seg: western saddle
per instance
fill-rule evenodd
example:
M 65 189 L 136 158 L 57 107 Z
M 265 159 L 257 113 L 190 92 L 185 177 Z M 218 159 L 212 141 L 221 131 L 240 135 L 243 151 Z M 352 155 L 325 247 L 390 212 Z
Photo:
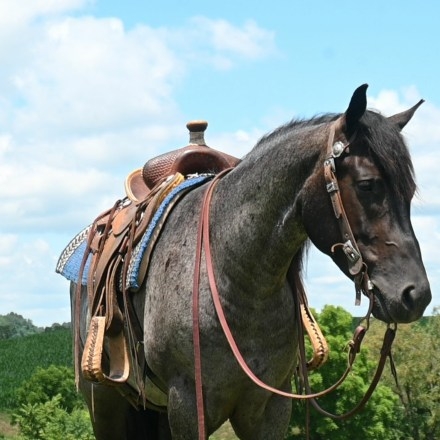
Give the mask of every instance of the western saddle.
M 239 163 L 239 159 L 207 146 L 204 137 L 204 133 L 208 125 L 206 121 L 193 121 L 186 124 L 190 134 L 189 145 L 148 160 L 143 167 L 135 170 L 128 175 L 125 181 L 126 198 L 117 201 L 114 206 L 97 217 L 90 230 L 85 254 L 79 276 L 81 281 L 88 258 L 90 262 L 87 280 L 88 301 L 91 318 L 80 366 L 79 361 L 79 329 L 75 339 L 77 381 L 80 368 L 85 379 L 95 382 L 117 385 L 118 390 L 136 407 L 152 406 L 150 396 L 145 397 L 145 378 L 148 367 L 145 363 L 141 342 L 143 338 L 142 329 L 131 304 L 131 299 L 126 287 L 126 277 L 133 250 L 144 234 L 154 214 L 166 196 L 191 174 L 216 174 L 227 168 L 235 167 Z M 75 318 L 78 324 L 80 313 L 80 283 L 78 283 Z M 143 271 L 140 278 L 145 277 L 148 265 L 142 261 Z M 153 408 L 161 405 L 153 402 Z

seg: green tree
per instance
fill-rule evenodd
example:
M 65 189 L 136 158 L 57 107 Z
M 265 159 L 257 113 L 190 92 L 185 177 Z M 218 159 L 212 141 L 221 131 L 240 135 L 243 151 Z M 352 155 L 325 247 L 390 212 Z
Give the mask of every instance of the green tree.
M 51 365 L 57 365 L 69 367 L 73 367 L 72 338 L 71 332 L 67 329 L 63 328 L 55 331 L 42 332 L 19 338 L 0 340 L 0 410 L 17 408 L 17 389 L 34 374 L 38 367 L 47 368 Z
M 47 368 L 37 367 L 35 373 L 16 390 L 17 405 L 32 404 L 43 404 L 49 401 L 56 396 L 60 395 L 60 404 L 66 411 L 70 413 L 76 408 L 83 406 L 83 401 L 76 389 L 73 369 L 61 366 L 52 365 Z
M 436 349 L 440 335 L 440 309 L 435 309 L 433 316 L 424 321 L 398 326 L 396 337 L 393 346 L 393 356 L 395 361 L 399 385 L 398 386 L 389 371 L 385 371 L 383 382 L 392 387 L 399 398 L 404 410 L 404 418 L 402 422 L 404 434 L 401 439 L 422 440 L 428 440 L 440 438 L 440 354 Z M 380 332 L 378 323 L 374 322 L 371 329 L 373 334 Z M 372 344 L 378 344 L 378 339 L 372 338 Z
M 20 427 L 20 439 L 25 440 L 73 440 L 80 439 L 89 440 L 93 439 L 92 429 L 88 413 L 81 398 L 76 392 L 73 369 L 64 367 L 51 366 L 45 369 L 39 367 L 31 378 L 23 383 L 17 391 L 17 400 L 19 407 L 12 415 L 12 422 Z
M 84 440 L 92 440 L 94 438 L 88 414 L 85 409 L 75 408 L 70 414 L 61 406 L 62 400 L 61 394 L 58 394 L 46 402 L 33 404 L 29 403 L 23 404 L 13 416 L 13 422 L 19 426 L 20 430 L 20 440 L 75 440 L 79 439 Z
M 322 440 L 326 439 L 341 440 L 352 438 L 392 440 L 400 438 L 400 425 L 402 414 L 398 399 L 389 386 L 380 384 L 368 403 L 359 414 L 347 420 L 341 421 L 325 417 L 310 407 L 309 428 L 310 435 L 313 440 Z M 328 342 L 330 351 L 329 359 L 325 365 L 310 375 L 310 382 L 314 392 L 330 387 L 340 378 L 347 366 L 347 343 L 352 337 L 352 316 L 341 307 L 327 306 L 317 316 L 317 320 Z M 341 414 L 351 410 L 361 400 L 368 388 L 375 370 L 375 363 L 369 360 L 369 351 L 363 348 L 360 354 L 358 354 L 354 368 L 341 387 L 318 401 L 323 408 L 332 413 Z M 304 438 L 306 430 L 307 403 L 294 401 L 290 432 L 288 439 Z M 373 354 L 374 358 L 378 359 L 380 354 Z
M 8 339 L 33 334 L 39 331 L 38 327 L 34 326 L 31 320 L 27 319 L 20 315 L 12 312 L 6 315 L 0 315 L 0 339 Z

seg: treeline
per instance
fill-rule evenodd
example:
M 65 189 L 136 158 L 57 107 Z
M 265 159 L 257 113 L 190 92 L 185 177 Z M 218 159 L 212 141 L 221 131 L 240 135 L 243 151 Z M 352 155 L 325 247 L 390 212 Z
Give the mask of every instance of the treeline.
M 70 328 L 70 323 L 65 323 L 61 324 L 55 323 L 48 327 L 38 327 L 34 325 L 30 319 L 25 319 L 23 316 L 13 312 L 5 315 L 0 315 L 0 340 L 11 339 L 30 335 L 46 331 L 55 330 L 61 327 Z
M 393 347 L 393 355 L 397 370 L 398 384 L 388 368 L 369 402 L 359 415 L 344 421 L 333 420 L 322 416 L 303 402 L 294 401 L 291 423 L 286 440 L 304 439 L 308 430 L 312 440 L 344 440 L 348 438 L 361 438 L 365 440 L 430 440 L 440 438 L 440 354 L 437 348 L 440 332 L 440 315 L 438 309 L 431 318 L 407 325 L 399 325 Z M 70 383 L 69 387 L 73 387 L 72 339 L 70 330 L 61 326 L 21 338 L 0 340 L 0 410 L 14 412 L 22 430 L 31 428 L 28 423 L 33 420 L 32 429 L 42 429 L 40 423 L 46 423 L 48 432 L 58 432 L 46 436 L 43 440 L 64 438 L 56 421 L 61 420 L 67 426 L 71 426 L 72 417 L 84 417 L 84 411 L 65 414 L 65 403 L 60 403 L 57 390 L 45 401 L 41 400 L 37 403 L 25 400 L 29 392 L 20 392 L 28 380 L 32 385 L 27 390 L 36 388 L 46 378 L 52 385 L 57 374 L 51 369 L 50 374 L 43 370 L 55 365 L 63 371 L 59 385 L 70 396 L 63 383 Z M 329 396 L 319 399 L 319 403 L 328 411 L 341 414 L 351 409 L 358 403 L 369 386 L 376 367 L 386 326 L 378 321 L 372 320 L 354 368 L 342 386 Z M 338 380 L 347 365 L 347 344 L 353 336 L 353 317 L 341 307 L 326 306 L 316 317 L 330 347 L 330 356 L 326 365 L 311 374 L 311 384 L 314 392 L 327 388 Z M 86 426 L 75 419 L 74 425 Z M 48 414 L 56 414 L 53 418 L 47 420 Z M 39 375 L 37 380 L 31 378 L 35 374 Z M 26 437 L 36 439 L 34 434 Z M 293 381 L 294 388 L 298 381 Z

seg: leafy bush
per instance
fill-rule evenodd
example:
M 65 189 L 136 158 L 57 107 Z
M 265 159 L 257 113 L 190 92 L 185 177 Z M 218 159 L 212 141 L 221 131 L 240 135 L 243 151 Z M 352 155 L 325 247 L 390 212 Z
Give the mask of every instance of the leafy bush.
M 17 412 L 13 416 L 13 423 L 18 425 L 20 429 L 19 440 L 57 440 L 61 439 L 68 440 L 93 440 L 94 438 L 88 414 L 85 409 L 76 408 L 70 413 L 65 410 L 61 405 L 63 399 L 61 395 L 57 394 L 48 401 L 41 403 L 29 403 L 23 404 Z
M 65 367 L 59 367 L 52 365 L 45 369 L 39 367 L 34 374 L 17 389 L 16 400 L 19 406 L 18 410 L 12 414 L 12 422 L 20 428 L 20 440 L 77 440 L 88 440 L 94 438 L 88 412 L 85 408 L 83 400 L 77 392 L 75 386 L 73 369 Z
M 54 397 L 59 396 L 59 400 L 60 406 L 70 413 L 76 408 L 83 406 L 83 401 L 77 392 L 75 386 L 75 382 L 73 369 L 65 367 L 51 365 L 46 369 L 38 367 L 30 379 L 24 382 L 16 391 L 16 400 L 18 405 L 21 406 L 28 404 L 33 405 L 43 404 L 53 399 Z

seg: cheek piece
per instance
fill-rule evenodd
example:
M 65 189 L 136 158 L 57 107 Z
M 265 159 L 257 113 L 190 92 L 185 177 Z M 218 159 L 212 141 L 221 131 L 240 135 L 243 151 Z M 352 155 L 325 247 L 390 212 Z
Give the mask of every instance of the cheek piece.
M 356 296 L 355 304 L 360 306 L 361 300 L 361 294 L 363 293 L 370 298 L 370 310 L 372 307 L 373 293 L 374 285 L 368 275 L 368 268 L 362 257 L 354 236 L 345 211 L 340 194 L 336 171 L 335 159 L 339 157 L 343 154 L 348 154 L 348 147 L 355 137 L 356 132 L 349 141 L 345 143 L 339 140 L 335 141 L 341 134 L 344 120 L 341 116 L 332 124 L 328 141 L 326 158 L 324 162 L 324 175 L 326 184 L 326 188 L 329 195 L 342 238 L 342 242 L 333 244 L 331 248 L 332 254 L 337 248 L 341 248 L 346 257 L 349 271 L 353 278 L 355 286 Z

